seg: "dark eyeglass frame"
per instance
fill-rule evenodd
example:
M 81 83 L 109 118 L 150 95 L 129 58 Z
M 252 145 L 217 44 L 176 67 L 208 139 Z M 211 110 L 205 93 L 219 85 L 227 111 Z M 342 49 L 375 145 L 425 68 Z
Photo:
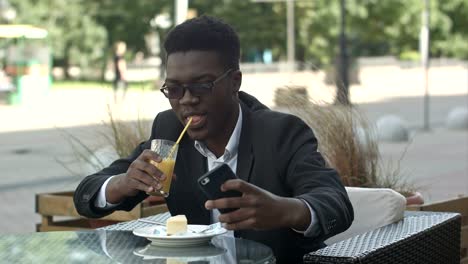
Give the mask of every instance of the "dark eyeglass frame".
M 185 94 L 186 90 L 189 90 L 191 95 L 199 97 L 200 96 L 210 93 L 217 82 L 218 82 L 227 76 L 233 71 L 233 69 L 229 69 L 214 80 L 210 82 L 205 83 L 183 84 L 175 84 L 170 86 L 174 88 L 169 88 L 165 82 L 160 90 L 165 96 L 166 98 L 171 99 L 181 99 Z M 174 94 L 170 94 L 170 89 L 178 89 L 176 93 L 174 90 Z

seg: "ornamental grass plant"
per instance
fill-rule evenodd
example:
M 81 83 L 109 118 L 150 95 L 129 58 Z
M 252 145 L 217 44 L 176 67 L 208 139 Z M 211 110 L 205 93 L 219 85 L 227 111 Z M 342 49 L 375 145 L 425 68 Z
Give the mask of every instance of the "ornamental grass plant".
M 400 167 L 401 161 L 407 151 L 405 150 L 398 161 L 384 161 L 380 154 L 378 139 L 375 128 L 368 120 L 365 114 L 358 107 L 351 105 L 332 104 L 313 100 L 309 98 L 302 92 L 296 93 L 296 89 L 282 88 L 281 99 L 282 109 L 301 118 L 307 125 L 311 127 L 318 141 L 318 150 L 323 156 L 328 166 L 337 170 L 344 185 L 352 187 L 391 188 L 403 194 L 412 193 L 417 189 L 415 184 L 408 179 L 407 175 Z

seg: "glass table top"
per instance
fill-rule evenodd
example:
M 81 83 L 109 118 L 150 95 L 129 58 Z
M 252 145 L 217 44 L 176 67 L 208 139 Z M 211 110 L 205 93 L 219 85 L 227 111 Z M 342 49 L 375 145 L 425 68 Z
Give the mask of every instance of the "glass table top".
M 209 244 L 190 247 L 182 247 L 174 248 L 153 246 L 146 238 L 134 236 L 131 231 L 92 230 L 94 231 L 68 231 L 22 234 L 0 235 L 0 263 L 178 263 L 265 263 L 276 263 L 272 251 L 268 247 L 253 241 L 225 236 L 214 237 Z

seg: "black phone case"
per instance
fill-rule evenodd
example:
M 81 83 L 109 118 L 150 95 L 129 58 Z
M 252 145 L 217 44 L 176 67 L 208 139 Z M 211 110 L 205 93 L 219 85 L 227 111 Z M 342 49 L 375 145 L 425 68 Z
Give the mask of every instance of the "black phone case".
M 222 164 L 222 165 L 208 172 L 201 176 L 198 180 L 198 185 L 202 191 L 209 200 L 214 200 L 222 198 L 233 197 L 238 197 L 242 196 L 242 192 L 234 191 L 221 192 L 220 186 L 226 181 L 232 179 L 237 179 L 236 175 L 235 175 L 227 164 Z M 233 211 L 239 208 L 227 208 L 225 209 L 219 209 L 220 213 L 225 213 Z M 208 179 L 208 182 L 205 181 Z

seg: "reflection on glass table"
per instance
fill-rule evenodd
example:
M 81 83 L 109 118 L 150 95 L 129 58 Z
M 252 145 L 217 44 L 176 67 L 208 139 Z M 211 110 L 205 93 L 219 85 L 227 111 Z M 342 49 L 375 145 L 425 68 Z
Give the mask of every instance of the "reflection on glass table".
M 226 253 L 226 249 L 217 247 L 213 245 L 196 246 L 185 248 L 181 250 L 181 248 L 161 247 L 155 246 L 149 243 L 146 247 L 140 248 L 135 249 L 133 253 L 138 256 L 143 257 L 143 259 L 175 259 L 181 261 L 181 260 L 196 261 L 206 260 L 213 259 Z
M 135 236 L 129 231 L 119 231 L 98 230 L 94 231 L 79 231 L 53 232 L 22 234 L 0 235 L 0 263 L 7 263 L 265 263 L 276 263 L 272 251 L 268 247 L 253 241 L 225 236 L 215 236 L 209 244 L 192 247 L 166 248 L 152 245 L 146 238 Z

